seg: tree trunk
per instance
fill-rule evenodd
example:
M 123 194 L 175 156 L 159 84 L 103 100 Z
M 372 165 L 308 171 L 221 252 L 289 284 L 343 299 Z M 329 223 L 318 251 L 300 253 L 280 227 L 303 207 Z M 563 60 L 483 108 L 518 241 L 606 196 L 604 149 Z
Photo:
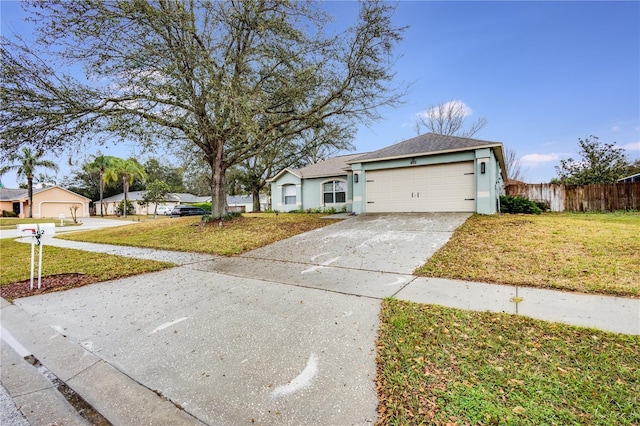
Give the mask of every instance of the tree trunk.
M 251 192 L 253 200 L 253 212 L 261 212 L 260 193 L 260 188 L 256 185 L 252 185 L 251 188 Z
M 127 197 L 128 191 L 128 178 L 125 176 L 123 176 L 123 184 L 124 196 L 123 215 L 126 220 L 127 215 L 128 205 L 128 201 Z
M 212 208 L 211 215 L 215 218 L 222 218 L 227 212 L 225 177 L 226 169 L 222 160 L 222 149 L 218 149 L 218 152 L 216 156 L 210 164 L 212 175 L 212 182 L 211 186 L 212 194 Z
M 103 173 L 101 170 L 100 175 L 99 189 L 100 195 L 100 213 L 101 217 L 104 217 L 103 210 L 103 190 L 104 184 Z
M 29 210 L 28 217 L 33 219 L 33 208 L 32 210 L 33 204 L 33 178 L 34 177 L 31 176 L 27 177 L 28 185 L 28 190 Z

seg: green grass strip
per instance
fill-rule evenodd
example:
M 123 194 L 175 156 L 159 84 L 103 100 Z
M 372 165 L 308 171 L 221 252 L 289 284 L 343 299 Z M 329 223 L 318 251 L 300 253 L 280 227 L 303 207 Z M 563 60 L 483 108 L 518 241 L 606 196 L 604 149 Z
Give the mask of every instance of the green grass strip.
M 514 315 L 473 312 L 387 299 L 383 304 L 378 346 L 378 369 L 377 384 L 380 400 L 380 425 L 424 424 L 537 425 L 587 424 L 592 425 L 631 425 L 640 423 L 640 336 L 630 336 L 540 321 Z

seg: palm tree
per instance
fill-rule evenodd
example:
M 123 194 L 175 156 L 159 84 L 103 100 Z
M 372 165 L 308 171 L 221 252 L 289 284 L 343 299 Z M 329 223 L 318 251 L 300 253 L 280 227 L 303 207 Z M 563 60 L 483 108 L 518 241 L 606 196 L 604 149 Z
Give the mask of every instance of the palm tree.
M 141 165 L 134 159 L 131 158 L 126 160 L 118 159 L 115 160 L 112 166 L 117 174 L 122 177 L 123 184 L 124 200 L 123 216 L 126 218 L 127 214 L 128 196 L 129 185 L 136 179 L 146 179 L 147 175 L 142 165 Z
M 88 165 L 87 171 L 91 173 L 97 172 L 99 175 L 99 185 L 100 207 L 100 214 L 103 218 L 104 215 L 103 206 L 103 199 L 104 187 L 107 182 L 105 178 L 105 173 L 107 173 L 109 169 L 111 169 L 115 161 L 115 157 L 99 154 L 98 156 L 94 157 L 93 161 L 90 163 Z
M 50 169 L 58 172 L 58 167 L 56 163 L 48 160 L 42 159 L 44 152 L 40 150 L 34 153 L 28 147 L 23 147 L 21 150 L 9 156 L 9 161 L 16 164 L 3 166 L 0 170 L 0 176 L 11 170 L 17 170 L 17 178 L 26 177 L 28 189 L 29 209 L 29 218 L 33 218 L 32 204 L 33 206 L 33 181 L 36 167 L 41 167 Z

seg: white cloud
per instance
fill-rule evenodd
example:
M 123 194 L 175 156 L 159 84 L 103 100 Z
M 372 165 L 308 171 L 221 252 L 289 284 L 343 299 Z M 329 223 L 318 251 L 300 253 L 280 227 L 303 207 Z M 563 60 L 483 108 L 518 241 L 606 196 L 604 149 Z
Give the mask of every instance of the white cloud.
M 614 125 L 611 129 L 612 132 L 619 132 L 621 128 L 620 127 L 619 125 Z
M 464 117 L 467 117 L 473 114 L 473 110 L 461 100 L 452 100 L 441 105 L 436 105 L 430 109 L 419 112 L 416 115 L 419 117 L 426 118 L 431 117 L 437 120 L 443 112 L 458 111 L 462 111 Z
M 533 154 L 529 154 L 525 155 L 520 158 L 520 162 L 524 165 L 535 167 L 541 165 L 545 163 L 554 162 L 560 160 L 561 157 L 565 155 L 561 153 L 539 154 L 535 153 Z
M 624 145 L 621 145 L 620 147 L 628 151 L 640 151 L 640 142 L 631 142 L 633 143 L 628 143 Z

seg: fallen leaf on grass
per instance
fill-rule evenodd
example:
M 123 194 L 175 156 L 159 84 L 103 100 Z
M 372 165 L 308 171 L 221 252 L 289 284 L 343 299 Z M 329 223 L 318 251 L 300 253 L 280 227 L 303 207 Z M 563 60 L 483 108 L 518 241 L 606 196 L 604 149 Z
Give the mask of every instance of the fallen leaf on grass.
M 517 406 L 512 409 L 512 411 L 516 414 L 524 414 L 526 413 L 526 409 L 524 407 L 520 406 Z

